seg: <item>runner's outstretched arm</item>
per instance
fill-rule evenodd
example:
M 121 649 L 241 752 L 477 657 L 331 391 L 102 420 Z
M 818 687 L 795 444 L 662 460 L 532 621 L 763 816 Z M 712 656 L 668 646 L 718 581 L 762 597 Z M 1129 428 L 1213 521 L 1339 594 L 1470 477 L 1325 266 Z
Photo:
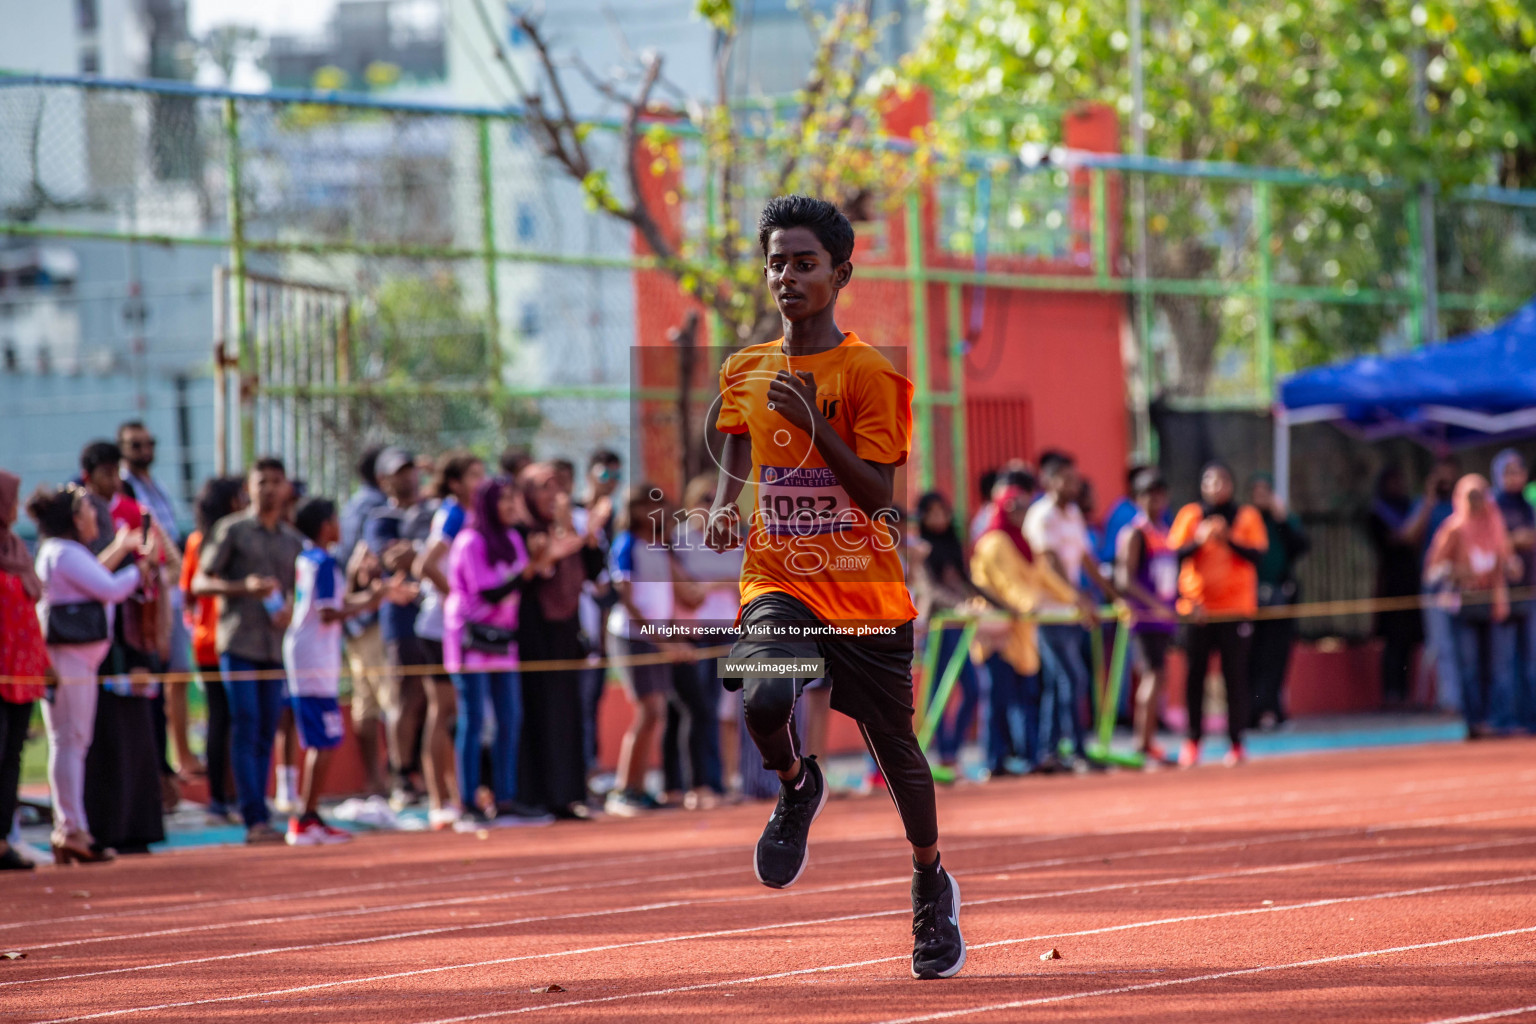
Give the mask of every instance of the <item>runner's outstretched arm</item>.
M 706 546 L 718 553 L 733 549 L 742 543 L 737 502 L 752 464 L 750 432 L 726 433 L 721 455 L 716 493 L 709 515 L 705 535 Z
M 747 476 L 751 471 L 751 441 L 750 432 L 726 433 L 720 460 L 721 469 L 717 479 L 717 487 L 713 507 L 718 509 L 728 505 L 735 505 L 743 488 Z

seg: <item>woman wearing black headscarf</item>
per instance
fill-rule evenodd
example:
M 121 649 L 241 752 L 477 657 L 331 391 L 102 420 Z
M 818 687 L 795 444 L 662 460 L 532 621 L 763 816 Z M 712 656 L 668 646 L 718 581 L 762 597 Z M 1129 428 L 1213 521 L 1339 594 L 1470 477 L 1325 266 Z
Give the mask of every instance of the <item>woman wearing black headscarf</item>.
M 963 549 L 954 525 L 953 512 L 946 498 L 938 492 L 928 492 L 919 499 L 917 517 L 924 555 L 913 574 L 914 599 L 922 622 L 928 623 L 933 615 L 952 612 L 960 605 L 980 595 L 980 591 L 972 584 Z M 945 715 L 946 708 L 931 708 L 930 713 L 939 715 L 936 738 L 940 761 L 934 772 L 937 782 L 954 782 L 958 777 L 959 752 L 980 706 L 981 697 L 979 680 L 969 657 L 964 657 L 958 680 L 961 697 L 957 712 L 952 716 Z M 955 653 L 963 630 L 958 623 L 947 627 L 940 627 L 938 664 L 941 675 Z M 930 687 L 937 687 L 938 678 L 929 681 Z
M 1380 472 L 1367 520 L 1368 532 L 1377 556 L 1375 597 L 1388 599 L 1416 596 L 1421 592 L 1422 559 L 1426 514 L 1431 503 L 1427 501 L 1416 506 L 1407 486 L 1407 480 L 1401 466 L 1391 463 Z M 1388 702 L 1400 703 L 1408 698 L 1413 650 L 1423 639 L 1422 614 L 1415 608 L 1377 612 L 1374 621 L 1374 634 L 1384 641 L 1380 671 L 1383 694 Z
M 577 611 L 584 582 L 597 578 L 603 567 L 602 533 L 612 509 L 605 498 L 590 508 L 585 536 L 574 531 L 568 497 L 560 489 L 555 467 L 545 462 L 525 468 L 518 478 L 525 507 L 522 531 L 529 554 L 537 560 L 541 552 L 555 557 L 550 571 L 529 585 L 521 602 L 517 635 L 519 658 L 522 663 L 550 660 L 579 661 L 587 655 Z M 522 674 L 523 722 L 519 777 L 520 802 L 564 818 L 585 817 L 586 781 L 581 693 L 575 668 L 550 671 L 526 671 Z

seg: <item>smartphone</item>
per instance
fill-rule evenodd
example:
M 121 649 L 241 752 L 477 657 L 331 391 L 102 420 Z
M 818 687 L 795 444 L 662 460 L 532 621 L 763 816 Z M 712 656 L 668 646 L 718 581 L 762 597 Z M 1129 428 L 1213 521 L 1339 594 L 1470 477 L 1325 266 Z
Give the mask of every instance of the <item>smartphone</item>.
M 152 523 L 152 515 L 148 509 L 142 511 L 142 538 L 147 541 L 150 535 Z
M 281 612 L 286 603 L 286 596 L 281 588 L 274 588 L 272 592 L 262 599 L 262 603 L 269 616 L 275 616 Z

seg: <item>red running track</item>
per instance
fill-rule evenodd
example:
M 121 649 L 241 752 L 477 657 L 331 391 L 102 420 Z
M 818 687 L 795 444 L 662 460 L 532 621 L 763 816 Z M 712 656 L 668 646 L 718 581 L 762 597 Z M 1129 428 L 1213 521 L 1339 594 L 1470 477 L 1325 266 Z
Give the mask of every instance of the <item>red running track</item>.
M 0 960 L 0 1021 L 33 1021 L 519 1022 L 620 1021 L 845 1022 L 1170 1021 L 1195 1012 L 1215 1020 L 1348 1022 L 1536 1021 L 1536 741 L 1507 741 L 1279 759 L 1234 769 L 1014 780 L 941 792 L 945 861 L 963 885 L 970 961 L 956 980 L 920 983 L 909 979 L 909 863 L 893 808 L 884 796 L 834 800 L 813 831 L 812 864 L 796 889 L 770 892 L 753 881 L 749 858 L 766 806 L 464 836 L 449 834 L 370 835 L 344 847 L 203 850 L 2 879 L 0 891 L 0 950 L 26 951 L 25 960 Z

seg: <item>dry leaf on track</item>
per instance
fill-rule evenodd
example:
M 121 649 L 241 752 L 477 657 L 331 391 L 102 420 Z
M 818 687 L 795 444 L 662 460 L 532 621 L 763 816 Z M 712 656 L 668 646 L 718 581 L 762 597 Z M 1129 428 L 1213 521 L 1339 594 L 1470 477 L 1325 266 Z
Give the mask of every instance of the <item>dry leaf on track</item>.
M 1045 953 L 1041 954 L 1040 959 L 1043 961 L 1058 960 L 1063 958 L 1056 948 L 1053 948 Z
M 529 990 L 534 993 L 562 993 L 566 991 L 563 987 L 557 984 L 550 984 L 546 986 L 538 986 Z

